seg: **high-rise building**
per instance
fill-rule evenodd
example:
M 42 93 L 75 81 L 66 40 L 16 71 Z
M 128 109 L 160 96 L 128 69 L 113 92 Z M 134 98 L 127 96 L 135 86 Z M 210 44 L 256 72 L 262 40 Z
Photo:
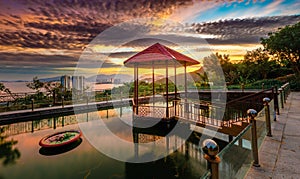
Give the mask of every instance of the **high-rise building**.
M 71 77 L 67 75 L 61 76 L 61 80 L 60 78 L 61 82 L 62 88 L 65 92 L 66 91 L 71 89 Z
M 83 92 L 84 88 L 85 77 L 83 76 L 72 76 L 72 88 L 78 91 L 79 91 Z

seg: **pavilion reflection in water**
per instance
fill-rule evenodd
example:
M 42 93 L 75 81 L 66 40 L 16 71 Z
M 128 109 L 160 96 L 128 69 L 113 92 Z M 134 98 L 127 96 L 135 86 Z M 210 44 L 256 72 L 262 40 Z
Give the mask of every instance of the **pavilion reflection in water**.
M 203 153 L 201 152 L 199 144 L 201 144 L 200 137 L 202 141 L 203 140 L 212 137 L 210 136 L 205 136 L 200 133 L 191 130 L 191 124 L 185 123 L 181 123 L 179 124 L 182 130 L 189 131 L 191 134 L 188 139 L 187 139 L 179 134 L 169 135 L 169 133 L 173 130 L 174 124 L 168 127 L 164 123 L 160 123 L 150 128 L 133 128 L 133 136 L 135 151 L 135 157 L 140 159 L 147 158 L 147 160 L 152 157 L 155 159 L 151 162 L 143 163 L 126 163 L 126 176 L 129 178 L 137 178 L 142 176 L 146 178 L 198 178 L 203 175 L 206 171 L 207 163 L 203 157 Z M 154 158 L 157 158 L 154 153 L 144 153 L 140 154 L 139 144 L 144 143 L 149 143 L 149 142 L 153 143 L 153 150 L 155 150 L 155 147 L 164 146 L 165 153 L 169 154 L 161 159 L 157 160 Z M 213 139 L 217 141 L 221 148 L 225 147 L 228 143 L 228 141 L 224 141 L 217 138 Z M 135 159 L 130 159 L 131 162 Z
M 132 128 L 132 132 L 131 137 L 135 143 L 147 143 L 155 141 L 160 142 L 155 145 L 158 147 L 162 147 L 165 152 L 170 154 L 160 159 L 152 162 L 140 163 L 125 163 L 126 178 L 177 178 L 198 178 L 206 171 L 206 160 L 204 160 L 201 152 L 199 149 L 200 137 L 201 139 L 211 138 L 211 136 L 203 136 L 200 132 L 190 131 L 192 124 L 183 122 L 179 124 L 182 130 L 189 131 L 191 134 L 187 140 L 179 134 L 175 135 L 168 135 L 173 128 L 174 123 L 168 127 L 162 123 L 160 123 L 150 128 Z M 99 112 L 92 113 L 87 113 L 79 114 L 80 117 L 72 115 L 25 122 L 15 123 L 7 125 L 7 130 L 4 134 L 10 136 L 22 133 L 31 133 L 32 128 L 31 128 L 34 123 L 34 132 L 51 128 L 54 128 L 55 123 L 57 128 L 61 129 L 66 126 L 75 124 L 79 122 L 82 123 L 89 123 L 99 119 L 96 117 Z M 119 109 L 114 109 L 104 110 L 99 114 L 103 114 L 103 119 L 106 119 L 106 114 L 110 114 L 109 118 L 117 119 L 120 115 L 121 108 Z M 145 153 L 139 152 L 140 148 L 136 145 L 133 144 L 132 149 L 135 153 L 134 157 L 148 157 L 153 153 Z M 231 163 L 224 160 L 222 165 L 229 170 L 235 170 L 235 163 Z M 220 146 L 222 148 L 228 144 L 228 140 L 213 138 Z M 236 148 L 237 152 L 244 152 L 251 151 L 244 147 L 239 147 L 237 144 Z M 131 114 L 122 114 L 125 115 L 131 116 Z M 112 111 L 118 111 L 116 113 Z M 118 112 L 120 114 L 116 116 Z

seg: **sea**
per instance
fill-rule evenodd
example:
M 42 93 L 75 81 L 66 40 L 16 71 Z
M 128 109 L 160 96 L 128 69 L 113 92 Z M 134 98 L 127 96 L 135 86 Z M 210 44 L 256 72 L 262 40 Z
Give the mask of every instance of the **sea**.
M 30 83 L 28 82 L 2 82 L 6 88 L 7 88 L 13 93 L 28 93 L 35 92 L 35 90 L 33 90 L 27 87 L 26 84 Z M 86 86 L 88 86 L 88 91 L 102 91 L 112 89 L 112 88 L 121 86 L 124 84 L 100 84 L 90 83 L 86 83 Z

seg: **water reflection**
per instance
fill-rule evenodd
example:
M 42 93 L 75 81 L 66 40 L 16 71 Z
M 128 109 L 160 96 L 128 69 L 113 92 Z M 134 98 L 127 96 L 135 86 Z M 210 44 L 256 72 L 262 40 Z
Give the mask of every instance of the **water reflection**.
M 152 142 L 154 146 L 153 148 L 157 151 L 157 147 L 162 147 L 162 150 L 165 150 L 169 155 L 161 159 L 150 162 L 144 163 L 126 163 L 126 178 L 138 178 L 142 176 L 147 179 L 158 178 L 187 178 L 191 179 L 196 178 L 200 178 L 206 170 L 206 160 L 201 156 L 203 155 L 199 149 L 200 138 L 201 134 L 196 132 L 191 132 L 191 136 L 186 140 L 183 136 L 177 135 L 168 135 L 169 132 L 172 131 L 172 125 L 169 129 L 165 126 L 156 125 L 155 127 L 149 128 L 133 128 L 133 138 L 135 143 L 148 143 Z M 139 145 L 135 145 L 135 156 L 141 160 L 144 158 L 157 158 L 154 152 L 140 153 Z M 190 130 L 189 125 L 187 124 L 181 124 L 183 130 Z M 222 148 L 227 144 L 226 142 L 216 139 Z M 134 159 L 129 159 L 130 162 Z M 202 136 L 205 138 L 207 136 Z
M 186 159 L 185 157 L 178 152 L 175 152 L 170 155 L 162 159 L 156 161 L 145 163 L 138 164 L 130 163 L 126 163 L 126 178 L 129 179 L 136 178 L 140 178 L 142 175 L 142 178 L 146 179 L 161 178 L 168 178 L 172 179 L 179 178 L 190 178 L 188 179 L 199 178 L 201 175 L 201 168 L 200 166 L 198 171 L 191 165 L 191 161 L 187 160 Z
M 163 178 L 199 178 L 206 171 L 206 160 L 203 158 L 198 146 L 200 133 L 193 132 L 189 139 L 185 141 L 183 136 L 175 135 L 166 136 L 172 128 L 161 128 L 161 126 L 156 126 L 156 128 L 141 129 L 131 128 L 131 110 L 128 108 L 117 108 L 69 116 L 64 116 L 53 118 L 49 118 L 33 121 L 17 123 L 6 125 L 7 129 L 0 134 L 7 136 L 13 136 L 19 142 L 14 145 L 23 153 L 16 165 L 0 168 L 2 175 L 6 178 L 23 178 L 29 173 L 35 173 L 29 178 L 82 178 L 86 177 L 91 178 Z M 107 145 L 109 150 L 113 150 L 117 153 L 120 152 L 128 157 L 127 162 L 118 161 L 108 157 L 104 154 L 95 149 L 85 135 L 80 142 L 66 148 L 51 150 L 39 147 L 38 143 L 40 139 L 46 135 L 63 130 L 78 128 L 80 125 L 87 125 L 95 138 L 103 146 Z M 131 143 L 129 150 L 119 150 L 112 141 L 110 136 L 106 133 L 102 133 L 102 130 L 98 125 L 100 120 L 104 121 L 107 128 L 121 139 Z M 156 161 L 136 164 L 128 162 L 134 157 L 158 158 L 153 155 L 161 154 L 161 151 L 171 154 Z M 137 141 L 140 143 L 153 143 L 151 150 L 145 151 L 143 145 L 137 149 L 136 155 L 134 155 L 135 147 L 133 141 Z M 188 124 L 182 124 L 182 130 L 191 130 Z M 217 140 L 218 144 L 223 147 L 228 143 Z M 12 146 L 11 150 L 17 149 Z M 2 148 L 0 155 L 2 156 Z
M 3 135 L 6 129 L 5 127 L 0 127 L 0 160 L 4 159 L 2 163 L 4 166 L 12 164 L 15 164 L 17 159 L 19 159 L 21 155 L 21 154 L 17 147 L 16 149 L 14 146 L 19 142 L 13 139 L 9 140 L 7 140 L 7 135 Z

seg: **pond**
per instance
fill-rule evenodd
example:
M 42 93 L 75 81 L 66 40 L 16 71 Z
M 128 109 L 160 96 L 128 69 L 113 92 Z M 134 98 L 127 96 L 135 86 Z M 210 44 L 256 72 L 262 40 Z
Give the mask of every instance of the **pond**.
M 134 130 L 130 125 L 132 121 L 132 111 L 130 107 L 124 107 L 74 115 L 64 116 L 10 124 L 1 126 L 0 151 L 0 178 L 41 178 L 45 179 L 50 178 L 119 178 L 150 178 L 200 178 L 206 171 L 206 162 L 198 148 L 200 134 L 192 132 L 190 137 L 186 140 L 181 136 L 174 134 L 168 135 L 166 138 L 167 131 L 161 132 L 162 128 L 146 130 Z M 83 135 L 79 141 L 66 148 L 55 150 L 48 150 L 39 146 L 39 141 L 44 137 L 51 134 L 70 129 L 79 129 L 83 131 Z M 142 163 L 136 163 L 135 157 L 140 159 L 148 156 L 153 157 L 153 160 L 146 160 Z M 126 141 L 127 145 L 120 145 L 115 139 L 116 136 L 123 141 Z M 137 141 L 143 145 L 136 146 L 133 141 Z M 104 125 L 111 133 L 105 132 Z M 123 156 L 119 161 L 118 156 Z

